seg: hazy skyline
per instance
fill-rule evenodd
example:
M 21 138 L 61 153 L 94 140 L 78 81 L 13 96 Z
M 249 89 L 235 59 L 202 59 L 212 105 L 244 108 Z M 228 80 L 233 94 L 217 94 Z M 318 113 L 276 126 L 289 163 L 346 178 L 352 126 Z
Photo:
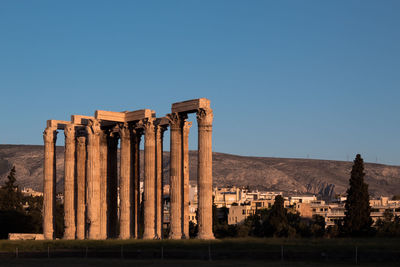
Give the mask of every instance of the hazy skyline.
M 400 1 L 144 1 L 71 1 L 65 2 L 43 1 L 1 1 L 0 6 L 0 40 L 1 144 L 42 144 L 42 133 L 47 119 L 68 120 L 71 114 L 92 115 L 96 109 L 119 111 L 147 108 L 154 109 L 159 117 L 169 113 L 171 103 L 201 97 L 209 98 L 214 111 L 213 151 L 243 155 L 350 160 L 359 152 L 366 161 L 400 165 L 400 74 Z M 191 128 L 190 149 L 197 148 L 196 127 Z M 163 140 L 169 150 L 169 134 Z

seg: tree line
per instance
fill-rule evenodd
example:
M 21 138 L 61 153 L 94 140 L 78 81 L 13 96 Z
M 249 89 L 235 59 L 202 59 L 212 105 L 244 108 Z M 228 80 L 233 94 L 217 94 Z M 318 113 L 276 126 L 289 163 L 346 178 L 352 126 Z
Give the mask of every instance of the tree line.
M 258 210 L 252 215 L 246 218 L 244 222 L 236 225 L 229 225 L 227 208 L 223 208 L 219 210 L 214 207 L 213 218 L 214 233 L 217 238 L 232 237 L 248 237 L 246 236 L 259 237 L 323 237 L 329 238 L 340 237 L 370 237 L 374 236 L 395 237 L 400 237 L 400 216 L 394 216 L 391 211 L 386 210 L 382 219 L 378 219 L 374 225 L 371 216 L 371 209 L 369 201 L 368 185 L 364 181 L 365 174 L 364 169 L 364 163 L 361 155 L 357 154 L 351 172 L 345 205 L 345 215 L 344 219 L 335 221 L 335 225 L 327 227 L 323 216 L 315 215 L 310 219 L 301 218 L 298 212 L 284 208 L 284 200 L 282 196 L 276 196 L 274 204 L 271 208 Z M 217 212 L 224 214 L 224 216 L 217 216 Z
M 400 217 L 393 215 L 391 211 L 386 211 L 382 219 L 378 219 L 374 225 L 371 216 L 371 208 L 369 202 L 368 186 L 364 181 L 365 176 L 363 160 L 359 154 L 355 158 L 350 177 L 345 206 L 345 215 L 344 219 L 336 221 L 335 225 L 326 227 L 325 220 L 322 216 L 315 215 L 310 219 L 302 218 L 299 213 L 294 210 L 284 208 L 284 200 L 282 196 L 276 196 L 274 203 L 270 209 L 260 209 L 245 219 L 243 223 L 232 225 L 228 225 L 228 207 L 217 209 L 213 205 L 213 230 L 216 238 L 239 237 L 302 237 L 306 238 L 313 237 L 321 238 L 348 237 L 370 237 L 375 236 L 400 237 Z M 7 239 L 9 233 L 42 233 L 42 219 L 43 197 L 24 196 L 16 183 L 16 171 L 14 166 L 10 172 L 5 183 L 0 189 L 0 239 Z M 57 200 L 55 210 L 55 238 L 61 238 L 64 232 L 63 205 Z M 190 237 L 195 237 L 197 233 L 197 226 L 190 221 L 189 226 Z M 165 229 L 164 237 L 168 237 L 168 229 Z M 143 228 L 142 220 L 139 227 Z M 141 211 L 143 216 L 143 205 Z
M 43 196 L 26 196 L 21 193 L 20 189 L 16 183 L 16 171 L 14 166 L 12 168 L 5 183 L 0 189 L 0 239 L 7 239 L 9 233 L 42 233 L 42 220 Z M 63 208 L 61 203 L 57 202 L 56 209 L 56 213 L 61 213 L 61 216 L 55 216 L 62 219 L 56 220 L 56 236 L 61 238 L 63 230 L 63 219 L 62 221 Z

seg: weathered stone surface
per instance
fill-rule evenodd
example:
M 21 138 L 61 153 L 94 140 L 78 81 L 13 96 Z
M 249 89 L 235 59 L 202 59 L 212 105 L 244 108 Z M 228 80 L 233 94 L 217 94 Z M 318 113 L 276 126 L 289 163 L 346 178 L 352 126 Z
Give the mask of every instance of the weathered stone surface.
M 215 239 L 212 230 L 212 126 L 213 114 L 212 109 L 199 109 L 197 113 L 198 131 L 198 237 L 200 239 Z
M 118 122 L 123 122 L 127 121 L 125 119 L 126 114 L 123 112 L 116 112 L 110 111 L 96 110 L 95 113 L 95 118 L 99 120 L 104 120 Z
M 182 128 L 184 119 L 177 113 L 172 113 L 167 116 L 170 121 L 170 155 L 171 153 L 170 160 L 170 234 L 169 239 L 182 239 Z
M 64 174 L 65 172 L 64 189 L 64 222 L 65 226 L 64 235 L 64 239 L 75 239 L 76 230 L 75 225 L 75 125 L 71 124 L 67 124 L 64 129 L 65 141 Z
M 148 118 L 151 118 L 155 116 L 155 112 L 149 109 L 143 109 L 141 110 L 131 111 L 119 112 L 96 110 L 95 114 L 95 118 L 100 120 L 118 122 L 130 122 L 137 121 Z
M 92 120 L 87 127 L 88 138 L 87 149 L 87 207 L 88 239 L 100 239 L 100 159 L 99 140 L 99 136 L 101 131 L 100 124 L 97 120 Z
M 71 122 L 76 125 L 88 125 L 89 121 L 95 119 L 93 116 L 76 115 L 71 115 Z
M 48 120 L 47 123 L 47 127 L 52 128 L 54 128 L 58 130 L 64 130 L 64 129 L 66 126 L 67 125 L 71 123 L 72 122 L 60 120 Z
M 155 239 L 155 208 L 156 200 L 155 195 L 156 191 L 155 176 L 155 132 L 154 119 L 150 118 L 143 121 L 145 136 L 145 147 L 144 152 L 145 154 L 144 169 L 144 228 L 143 239 Z
M 130 225 L 131 221 L 131 201 L 130 197 L 131 169 L 131 141 L 130 143 L 131 135 L 128 123 L 118 125 L 121 143 L 120 155 L 120 200 L 120 230 L 119 239 L 129 239 L 131 236 L 131 229 Z
M 193 113 L 198 111 L 198 109 L 209 109 L 210 107 L 210 100 L 209 100 L 205 98 L 198 98 L 200 99 L 196 99 L 180 102 L 179 102 L 172 104 L 171 112 L 174 113 Z
M 143 110 L 139 110 L 127 112 L 125 114 L 125 122 L 137 121 L 148 118 L 152 118 L 154 111 L 153 111 L 149 109 L 141 109 Z
M 43 240 L 45 239 L 43 234 L 39 234 L 21 233 L 9 233 L 8 238 L 10 240 Z
M 183 167 L 182 190 L 183 193 L 182 198 L 183 205 L 182 214 L 182 226 L 183 238 L 189 239 L 189 131 L 191 126 L 193 122 L 185 121 L 183 127 L 182 144 L 182 156 L 183 160 L 182 165 L 183 163 L 182 169 Z
M 163 177 L 163 139 L 164 131 L 167 130 L 167 126 L 159 124 L 156 127 L 156 227 L 155 225 L 156 233 L 156 238 L 162 239 L 163 237 L 163 188 L 164 184 Z
M 141 137 L 143 133 L 143 129 L 136 125 L 132 130 L 131 139 L 131 145 L 132 167 L 132 180 L 131 191 L 132 201 L 131 218 L 132 238 L 139 238 L 139 224 L 140 204 L 140 147 Z
M 108 150 L 107 135 L 109 134 L 102 131 L 99 136 L 100 140 L 99 139 L 100 145 L 100 239 L 107 239 L 107 232 L 108 227 L 107 212 L 108 207 L 107 194 L 107 173 L 108 159 L 107 161 L 108 154 Z
M 54 213 L 55 205 L 56 183 L 56 147 L 57 127 L 47 127 L 43 133 L 44 145 L 44 150 L 43 187 L 44 196 L 43 203 L 43 231 L 45 239 L 54 239 Z
M 86 193 L 86 137 L 84 136 L 77 137 L 76 155 L 77 177 L 77 184 L 76 189 L 77 187 L 76 202 L 76 238 L 80 240 L 85 239 L 85 224 L 86 222 L 85 217 L 86 207 L 85 209 L 86 203 L 85 197 Z

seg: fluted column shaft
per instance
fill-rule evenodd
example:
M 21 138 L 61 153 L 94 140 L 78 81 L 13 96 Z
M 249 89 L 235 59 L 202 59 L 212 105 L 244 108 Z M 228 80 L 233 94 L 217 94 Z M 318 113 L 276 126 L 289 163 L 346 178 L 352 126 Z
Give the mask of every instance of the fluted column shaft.
M 81 240 L 85 239 L 85 204 L 86 182 L 86 137 L 82 136 L 77 137 L 76 155 L 77 175 L 76 184 L 77 182 L 76 207 L 76 238 Z
M 156 233 L 156 237 L 162 240 L 163 236 L 163 134 L 167 127 L 159 125 L 156 128 L 156 227 L 155 225 Z
M 183 167 L 182 165 L 183 170 L 182 175 L 183 175 L 182 180 L 182 205 L 183 203 L 182 212 L 182 226 L 183 238 L 189 239 L 189 131 L 191 126 L 193 122 L 185 121 L 183 126 L 182 143 L 182 161 Z
M 100 239 L 107 239 L 107 230 L 108 226 L 107 215 L 108 204 L 107 199 L 107 168 L 108 162 L 107 158 L 108 150 L 107 135 L 103 130 L 100 134 L 100 172 Z
M 45 239 L 54 239 L 54 218 L 55 202 L 56 170 L 56 137 L 57 133 L 56 128 L 51 127 L 47 127 L 43 133 L 44 145 L 44 173 L 43 190 L 44 194 L 43 205 L 43 231 Z
M 139 231 L 140 199 L 140 146 L 141 138 L 143 130 L 137 127 L 132 130 L 131 142 L 132 150 L 131 148 L 132 162 L 132 176 L 131 185 L 132 207 L 131 219 L 132 237 L 135 238 L 139 238 Z
M 72 124 L 67 124 L 64 130 L 65 138 L 65 145 L 64 168 L 64 172 L 65 176 L 64 181 L 64 221 L 65 225 L 64 234 L 64 239 L 75 239 L 75 235 L 76 231 L 75 226 L 75 126 Z
M 182 221 L 181 217 L 182 215 L 182 196 L 181 191 L 182 175 L 182 119 L 178 113 L 173 113 L 168 115 L 168 119 L 170 120 L 170 185 L 170 239 L 182 239 Z
M 91 121 L 87 129 L 88 134 L 87 159 L 87 210 L 88 232 L 88 239 L 100 239 L 100 155 L 99 144 L 100 126 L 99 122 L 95 120 L 96 121 Z
M 120 239 L 129 239 L 131 235 L 130 225 L 131 213 L 130 207 L 131 203 L 130 195 L 131 163 L 131 151 L 130 134 L 130 130 L 127 123 L 121 125 L 119 130 L 121 142 L 121 147 L 120 154 L 121 152 L 120 161 L 120 233 L 119 235 Z
M 108 175 L 107 182 L 107 195 L 108 195 L 107 199 L 108 203 L 107 206 L 108 228 L 109 238 L 116 238 L 118 234 L 117 232 L 118 216 L 118 165 L 117 161 L 118 153 L 118 138 L 114 136 L 108 136 L 108 166 L 107 171 Z
M 155 179 L 155 132 L 154 119 L 150 118 L 144 121 L 145 137 L 144 158 L 145 156 L 144 167 L 144 230 L 143 239 L 155 239 L 155 206 L 156 202 L 155 195 L 156 190 Z
M 213 116 L 212 109 L 199 109 L 197 113 L 198 131 L 198 239 L 215 239 L 212 230 L 212 157 L 212 124 Z

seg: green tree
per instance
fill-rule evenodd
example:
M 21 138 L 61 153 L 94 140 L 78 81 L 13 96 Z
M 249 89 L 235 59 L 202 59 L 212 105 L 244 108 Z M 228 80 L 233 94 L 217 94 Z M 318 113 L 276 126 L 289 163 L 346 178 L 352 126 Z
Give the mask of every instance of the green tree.
M 25 210 L 23 206 L 23 196 L 16 184 L 16 171 L 14 166 L 8 175 L 6 183 L 0 188 L 0 238 L 7 238 L 9 233 L 26 233 L 39 232 L 41 225 L 41 215 L 39 209 L 39 214 L 33 210 L 31 215 L 29 210 Z M 25 202 L 29 205 L 28 201 Z
M 289 233 L 289 226 L 286 209 L 284 207 L 284 201 L 283 196 L 279 195 L 275 197 L 275 200 L 270 212 L 269 211 L 268 217 L 263 223 L 264 232 L 264 236 L 287 237 Z M 293 233 L 292 229 L 290 232 Z
M 15 178 L 16 173 L 15 166 L 13 166 L 8 176 L 7 175 L 7 179 L 6 184 L 1 187 L 0 198 L 0 210 L 6 211 L 8 210 L 21 211 L 23 210 L 22 201 L 22 194 L 16 184 L 16 176 Z
M 325 225 L 326 225 L 324 217 L 319 215 L 313 215 L 313 221 L 311 225 L 311 231 L 315 238 L 316 237 L 323 237 L 325 233 Z
M 357 154 L 351 172 L 351 176 L 349 182 L 350 186 L 347 191 L 347 199 L 345 205 L 345 210 L 344 227 L 345 235 L 354 236 L 365 236 L 370 234 L 372 229 L 371 227 L 372 223 L 372 220 L 370 216 L 371 209 L 369 201 L 368 185 L 364 181 L 365 174 L 364 171 L 364 165 L 363 160 L 359 154 Z

